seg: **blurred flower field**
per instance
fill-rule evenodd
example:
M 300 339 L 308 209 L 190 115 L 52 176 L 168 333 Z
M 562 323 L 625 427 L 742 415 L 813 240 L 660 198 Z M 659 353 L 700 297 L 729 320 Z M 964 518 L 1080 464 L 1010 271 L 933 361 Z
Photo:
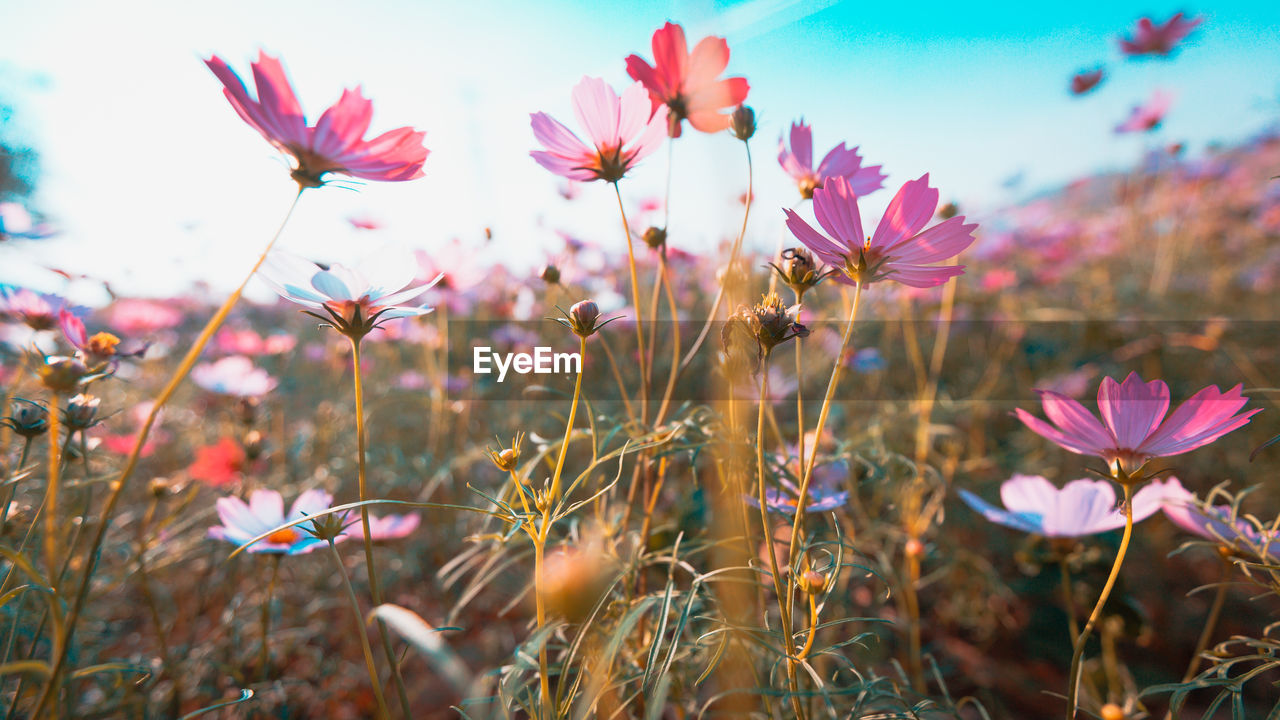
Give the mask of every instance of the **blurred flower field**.
M 1113 126 L 1143 149 L 1141 160 L 995 211 L 969 214 L 926 174 L 891 185 L 871 146 L 800 119 L 802 108 L 753 108 L 749 67 L 736 64 L 723 37 L 695 38 L 671 21 L 619 62 L 627 84 L 589 77 L 566 89 L 571 117 L 530 109 L 529 152 L 567 208 L 608 207 L 614 222 L 547 250 L 545 266 L 513 271 L 483 237 L 436 252 L 380 242 L 378 218 L 351 218 L 368 242 L 323 265 L 287 229 L 295 214 L 358 181 L 366 194 L 431 173 L 434 135 L 381 114 L 358 88 L 325 109 L 296 94 L 290 78 L 308 73 L 264 51 L 253 62 L 209 57 L 209 93 L 223 91 L 245 140 L 284 157 L 297 194 L 230 296 L 120 297 L 92 308 L 22 286 L 0 286 L 0 653 L 0 710 L 6 718 L 1103 718 L 1280 718 L 1280 491 L 1280 344 L 1280 131 L 1194 153 L 1156 133 L 1176 99 L 1156 88 Z M 738 218 L 712 252 L 685 249 L 666 209 L 683 196 L 633 193 L 627 182 L 637 166 L 679 164 L 690 142 L 740 147 Z M 1116 30 L 1122 55 L 1170 63 L 1204 19 L 1179 12 Z M 0 254 L 41 242 L 57 229 L 15 202 L 0 204 Z M 766 174 L 794 182 L 793 204 L 781 209 L 755 200 L 755 183 Z M 1123 65 L 1055 79 L 1081 103 Z M 797 117 L 777 141 L 757 131 L 757 111 Z M 280 298 L 265 304 L 240 298 L 248 283 L 268 285 Z M 781 238 L 755 230 L 760 213 L 786 217 Z

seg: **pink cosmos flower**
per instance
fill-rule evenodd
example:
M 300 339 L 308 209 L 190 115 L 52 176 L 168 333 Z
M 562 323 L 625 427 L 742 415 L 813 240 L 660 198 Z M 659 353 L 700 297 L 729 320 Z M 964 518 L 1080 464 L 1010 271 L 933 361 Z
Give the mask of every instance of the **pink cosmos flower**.
M 727 66 L 729 59 L 729 50 L 725 39 L 716 37 L 704 37 L 689 53 L 682 26 L 668 22 L 652 36 L 652 48 L 655 60 L 653 66 L 634 53 L 626 59 L 627 71 L 632 78 L 642 83 L 648 91 L 655 114 L 662 105 L 669 109 L 667 120 L 669 137 L 681 137 L 682 122 L 687 119 L 694 129 L 707 133 L 722 132 L 730 126 L 731 115 L 720 111 L 734 108 L 745 101 L 750 86 L 743 77 L 717 79 Z
M 248 503 L 235 496 L 219 498 L 215 504 L 222 525 L 208 529 L 208 537 L 242 545 L 259 535 L 287 522 L 313 515 L 330 507 L 333 497 L 327 492 L 316 489 L 305 491 L 298 496 L 291 507 L 287 517 L 284 512 L 281 494 L 272 490 L 259 489 L 252 492 Z M 293 555 L 304 554 L 322 546 L 327 542 L 308 533 L 298 525 L 275 532 L 247 549 L 252 553 L 269 553 Z M 336 543 L 348 536 L 343 534 L 334 539 Z
M 116 301 L 107 312 L 111 325 L 129 335 L 140 336 L 176 326 L 183 320 L 183 313 L 179 310 L 163 303 L 149 300 L 129 298 Z
M 786 138 L 780 138 L 778 160 L 782 167 L 796 182 L 804 199 L 812 198 L 814 190 L 823 187 L 826 180 L 837 176 L 846 178 L 855 194 L 861 197 L 882 188 L 885 176 L 881 171 L 881 165 L 862 167 L 863 158 L 858 154 L 858 146 L 847 150 L 843 141 L 827 153 L 815 170 L 813 166 L 812 137 L 811 127 L 802 120 L 791 124 L 789 148 Z
M 1078 537 L 1106 532 L 1123 527 L 1126 523 L 1125 515 L 1118 507 L 1113 483 L 1104 480 L 1082 479 L 1072 480 L 1060 489 L 1043 477 L 1016 474 L 1001 485 L 1002 508 L 993 505 L 967 490 L 959 490 L 965 503 L 988 520 L 1004 526 L 1049 537 Z M 1156 481 L 1138 490 L 1132 500 L 1133 521 L 1137 523 L 1159 511 L 1166 497 L 1177 488 L 1182 488 L 1175 478 L 1166 482 Z
M 1104 78 L 1104 71 L 1101 67 L 1091 71 L 1086 71 L 1078 73 L 1071 78 L 1070 85 L 1070 90 L 1073 95 L 1083 95 L 1093 90 L 1101 83 Z
M 918 179 L 904 184 L 890 203 L 872 236 L 864 234 L 855 191 L 845 177 L 832 177 L 823 188 L 814 191 L 813 201 L 816 218 L 830 238 L 818 232 L 791 210 L 785 210 L 787 227 L 800 241 L 829 265 L 841 271 L 830 276 L 843 284 L 867 283 L 888 279 L 916 288 L 935 287 L 963 273 L 964 266 L 935 266 L 930 264 L 953 257 L 973 243 L 976 224 L 964 224 L 965 216 L 956 216 L 923 231 L 924 226 L 933 217 L 939 198 L 938 190 L 928 186 L 928 173 Z
M 245 355 L 275 355 L 287 353 L 295 347 L 297 338 L 285 333 L 275 333 L 264 337 L 250 329 L 239 330 L 224 328 L 218 332 L 213 341 L 216 350 L 223 353 Z
M 282 66 L 278 59 L 260 53 L 258 61 L 251 64 L 257 89 L 257 98 L 252 97 L 241 79 L 224 61 L 215 55 L 205 63 L 224 85 L 224 93 L 241 118 L 280 151 L 292 155 L 297 165 L 290 175 L 302 187 L 320 187 L 327 173 L 340 173 L 367 180 L 386 181 L 404 181 L 423 177 L 422 167 L 429 153 L 422 143 L 425 134 L 408 127 L 394 129 L 369 140 L 363 139 L 372 118 L 372 103 L 362 96 L 360 88 L 344 91 L 340 99 L 322 114 L 314 127 L 309 126 Z
M 1115 132 L 1119 133 L 1138 132 L 1147 132 L 1157 129 L 1162 122 L 1173 101 L 1173 95 L 1157 89 L 1145 104 L 1137 106 L 1132 109 L 1129 117 L 1115 128 Z
M 406 537 L 414 532 L 420 524 L 420 517 L 416 512 L 407 514 L 391 514 L 381 517 L 370 514 L 369 518 L 371 539 L 375 541 L 385 541 L 399 539 Z M 348 526 L 347 534 L 354 538 L 359 539 L 363 537 L 363 526 L 359 519 L 358 514 L 354 514 L 354 521 Z
M 667 110 L 663 107 L 652 109 L 642 85 L 635 82 L 625 90 L 620 98 L 603 79 L 584 77 L 572 92 L 574 111 L 580 125 L 585 128 L 591 145 L 584 143 L 564 125 L 542 112 L 531 113 L 531 124 L 535 137 L 546 149 L 529 153 L 543 167 L 560 176 L 577 181 L 603 180 L 616 183 L 642 159 L 658 148 L 662 142 Z
M 1178 455 L 1205 445 L 1246 424 L 1260 409 L 1237 414 L 1247 402 L 1238 385 L 1224 393 L 1215 386 L 1204 388 L 1183 403 L 1166 418 L 1170 403 L 1169 387 L 1162 381 L 1144 382 L 1136 373 L 1132 373 L 1121 383 L 1105 377 L 1098 390 L 1097 401 L 1102 418 L 1101 422 L 1078 402 L 1056 392 L 1038 390 L 1044 410 L 1052 425 L 1019 408 L 1014 412 L 1031 430 L 1073 453 L 1098 456 L 1106 462 L 1114 473 L 1127 474 L 1139 468 L 1151 458 Z
M 1175 49 L 1179 42 L 1189 35 L 1193 30 L 1203 22 L 1203 18 L 1187 18 L 1180 11 L 1161 24 L 1155 24 L 1150 17 L 1140 18 L 1130 37 L 1120 37 L 1119 44 L 1122 52 L 1129 56 L 1154 55 L 1167 56 Z
M 191 372 L 191 379 L 200 387 L 211 392 L 238 397 L 260 397 L 276 387 L 277 381 L 264 370 L 254 366 L 250 358 L 240 355 L 233 355 L 221 359 L 213 363 L 203 363 L 194 367 Z
M 1169 483 L 1171 487 L 1164 500 L 1163 511 L 1172 522 L 1183 530 L 1237 551 L 1243 551 L 1274 563 L 1280 563 L 1280 539 L 1241 516 L 1233 506 L 1200 501 L 1174 478 L 1170 478 Z

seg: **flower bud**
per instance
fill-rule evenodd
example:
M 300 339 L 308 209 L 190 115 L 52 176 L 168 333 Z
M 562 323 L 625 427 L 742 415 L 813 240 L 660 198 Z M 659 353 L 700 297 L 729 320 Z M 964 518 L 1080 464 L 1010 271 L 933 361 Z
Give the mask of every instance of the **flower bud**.
M 644 231 L 642 238 L 648 247 L 656 250 L 661 248 L 666 244 L 667 236 L 667 232 L 665 228 L 659 228 L 655 226 L 651 226 Z
M 84 430 L 93 426 L 96 422 L 96 416 L 101 399 L 90 395 L 82 393 L 71 398 L 64 413 L 65 422 L 71 430 Z
M 956 216 L 959 214 L 959 210 L 958 205 L 954 202 L 948 202 L 939 208 L 936 215 L 941 219 L 946 220 Z
M 1125 720 L 1126 715 L 1123 709 L 1114 703 L 1108 703 L 1100 708 L 1100 717 L 1104 720 Z
M 35 438 L 47 432 L 48 428 L 48 411 L 43 405 L 24 399 L 15 399 L 11 405 L 11 415 L 1 420 L 17 434 L 27 439 Z
M 78 389 L 90 372 L 83 362 L 74 358 L 62 356 L 51 356 L 44 359 L 44 365 L 39 368 L 37 373 L 41 381 L 46 388 L 54 392 L 68 394 Z
M 584 338 L 588 337 L 596 332 L 597 328 L 596 324 L 600 315 L 598 306 L 592 300 L 584 300 L 572 305 L 568 313 L 569 327 L 574 333 Z
M 781 260 L 779 264 L 770 263 L 769 265 L 783 282 L 794 291 L 798 302 L 802 299 L 805 292 L 822 282 L 828 274 L 818 272 L 817 264 L 812 254 L 805 248 L 799 247 L 784 250 L 781 255 Z
M 748 106 L 740 105 L 731 113 L 731 131 L 736 138 L 745 142 L 751 138 L 755 133 L 757 128 L 754 110 Z
M 539 276 L 546 284 L 551 285 L 559 284 L 561 277 L 561 272 L 557 266 L 549 263 L 544 266 L 540 272 Z
M 149 484 L 149 492 L 158 500 L 163 499 L 169 495 L 173 489 L 173 484 L 168 478 L 160 477 L 154 477 Z
M 487 450 L 491 460 L 497 468 L 505 472 L 514 472 L 517 466 L 520 456 L 520 447 L 523 437 L 523 433 L 520 433 L 513 439 L 511 448 L 501 448 L 497 451 L 491 449 Z
M 798 577 L 798 585 L 803 592 L 810 594 L 817 594 L 821 592 L 825 589 L 827 579 L 825 575 L 815 570 L 809 570 Z
M 262 433 L 257 430 L 251 430 L 243 436 L 242 442 L 247 460 L 251 462 L 259 458 L 262 454 L 265 448 L 265 439 Z

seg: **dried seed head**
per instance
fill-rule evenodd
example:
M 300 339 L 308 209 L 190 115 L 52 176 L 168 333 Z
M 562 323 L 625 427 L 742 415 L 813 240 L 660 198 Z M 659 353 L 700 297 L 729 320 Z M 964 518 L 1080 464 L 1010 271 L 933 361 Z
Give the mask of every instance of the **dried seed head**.
M 15 399 L 11 404 L 11 415 L 1 420 L 17 434 L 27 439 L 35 438 L 47 432 L 48 428 L 48 411 L 44 406 L 32 401 L 21 399 Z

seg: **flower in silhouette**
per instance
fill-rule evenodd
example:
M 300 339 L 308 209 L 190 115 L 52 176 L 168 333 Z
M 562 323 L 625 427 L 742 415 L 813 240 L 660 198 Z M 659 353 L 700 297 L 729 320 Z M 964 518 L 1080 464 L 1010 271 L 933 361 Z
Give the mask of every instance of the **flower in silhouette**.
M 1100 85 L 1104 78 L 1105 73 L 1101 67 L 1091 71 L 1085 71 L 1078 73 L 1071 78 L 1070 85 L 1070 90 L 1073 95 L 1083 95 L 1090 92 Z

